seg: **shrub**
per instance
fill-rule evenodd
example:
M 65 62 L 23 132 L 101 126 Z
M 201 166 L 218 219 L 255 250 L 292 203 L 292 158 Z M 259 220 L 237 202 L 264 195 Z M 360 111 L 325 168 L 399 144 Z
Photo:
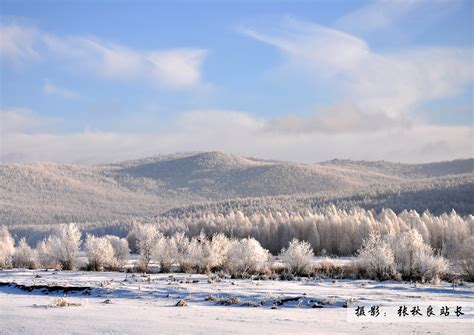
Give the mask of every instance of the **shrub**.
M 369 236 L 363 243 L 362 247 L 358 250 L 358 259 L 361 268 L 365 270 L 370 278 L 383 279 L 390 279 L 394 275 L 395 267 L 395 257 L 390 245 L 387 241 L 378 234 L 373 232 Z
M 365 271 L 368 277 L 376 279 L 408 279 L 437 281 L 448 269 L 448 261 L 442 257 L 434 255 L 434 251 L 428 244 L 424 243 L 422 235 L 416 229 L 411 229 L 397 237 L 385 238 L 376 233 L 371 233 L 368 239 L 364 240 L 363 245 L 358 253 L 360 273 Z
M 287 249 L 283 249 L 280 255 L 281 260 L 287 265 L 287 269 L 294 275 L 305 275 L 309 274 L 312 257 L 314 256 L 313 250 L 308 242 L 302 241 L 298 241 L 297 239 L 293 239 L 289 244 L 289 246 Z
M 17 247 L 15 248 L 15 252 L 13 258 L 13 267 L 20 268 L 25 268 L 32 269 L 36 268 L 36 256 L 34 250 L 29 246 L 24 238 L 22 238 L 19 243 Z
M 203 272 L 205 271 L 206 261 L 204 253 L 208 242 L 203 233 L 197 237 L 192 238 L 188 245 L 186 257 L 190 268 L 199 273 Z
M 43 240 L 39 242 L 38 243 L 36 247 L 36 253 L 38 265 L 44 268 L 55 268 L 59 266 L 59 264 L 53 256 L 51 250 L 50 251 L 51 243 L 47 242 L 49 241 L 49 238 Z
M 191 264 L 188 255 L 188 251 L 190 242 L 183 232 L 177 232 L 170 238 L 169 245 L 170 249 L 174 252 L 174 259 L 179 265 L 179 271 L 184 272 L 189 272 L 191 269 Z
M 79 249 L 81 242 L 81 233 L 77 226 L 73 223 L 68 224 L 60 224 L 53 236 L 49 237 L 46 242 L 45 250 L 53 260 L 59 264 L 63 270 L 73 270 L 75 267 L 78 259 Z
M 206 245 L 207 249 L 205 250 L 206 268 L 207 271 L 214 270 L 221 268 L 225 263 L 227 259 L 227 254 L 231 245 L 230 241 L 224 234 L 220 233 L 212 236 L 212 238 L 208 244 Z
M 111 243 L 107 237 L 97 237 L 93 235 L 88 234 L 85 243 L 85 249 L 87 256 L 89 264 L 89 268 L 96 271 L 102 271 L 105 269 L 112 269 L 117 267 L 118 263 L 115 257 L 115 253 Z
M 12 264 L 12 258 L 14 254 L 15 249 L 14 248 L 14 241 L 9 232 L 6 226 L 1 226 L 0 229 L 0 268 L 7 268 L 11 266 Z
M 397 271 L 401 274 L 402 278 L 411 279 L 417 279 L 436 280 L 448 270 L 448 262 L 443 258 L 439 256 L 435 256 L 432 248 L 427 244 L 425 244 L 421 235 L 417 230 L 413 229 L 405 232 L 398 238 L 394 239 L 392 249 L 398 251 L 394 254 Z
M 185 272 L 189 272 L 193 270 L 199 273 L 207 273 L 218 268 L 222 268 L 226 260 L 228 250 L 230 246 L 230 240 L 222 234 L 216 234 L 211 239 L 207 238 L 205 234 L 201 232 L 200 236 L 194 237 L 190 241 L 185 237 L 184 233 L 177 233 L 170 239 L 169 243 L 168 250 L 174 250 L 175 254 L 174 260 L 180 264 L 180 271 Z
M 156 253 L 159 243 L 163 236 L 159 231 L 155 225 L 151 224 L 141 224 L 134 227 L 135 230 L 134 233 L 137 239 L 137 244 L 140 255 L 140 260 L 143 267 L 145 271 L 148 271 L 149 264 L 153 257 Z
M 173 244 L 170 239 L 166 238 L 160 233 L 157 239 L 155 247 L 152 255 L 153 259 L 158 261 L 160 265 L 160 272 L 166 273 L 171 271 L 172 266 L 174 262 L 177 253 L 175 248 Z
M 127 239 L 111 235 L 107 235 L 106 237 L 107 239 L 110 243 L 114 251 L 114 256 L 118 266 L 123 267 L 129 259 L 130 257 L 130 252 L 129 245 Z
M 421 257 L 420 261 L 419 276 L 422 280 L 428 280 L 434 282 L 434 283 L 439 282 L 440 277 L 441 277 L 447 273 L 449 267 L 449 263 L 445 258 L 431 254 L 426 254 Z
M 232 241 L 229 249 L 227 253 L 227 257 L 226 268 L 233 276 L 244 277 L 252 274 L 261 273 L 267 270 L 267 268 L 270 257 L 268 250 L 262 248 L 258 241 L 252 238 L 244 238 L 246 239 Z

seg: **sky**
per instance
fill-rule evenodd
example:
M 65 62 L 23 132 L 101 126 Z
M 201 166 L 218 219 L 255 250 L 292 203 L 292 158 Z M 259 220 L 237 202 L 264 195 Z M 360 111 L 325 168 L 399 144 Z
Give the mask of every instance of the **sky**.
M 105 163 L 177 152 L 218 150 L 238 155 L 312 163 L 335 159 L 372 160 L 417 163 L 473 157 L 473 105 L 474 91 L 473 14 L 474 0 L 392 0 L 236 1 L 44 1 L 1 0 L 0 5 L 0 163 L 39 161 L 79 164 Z

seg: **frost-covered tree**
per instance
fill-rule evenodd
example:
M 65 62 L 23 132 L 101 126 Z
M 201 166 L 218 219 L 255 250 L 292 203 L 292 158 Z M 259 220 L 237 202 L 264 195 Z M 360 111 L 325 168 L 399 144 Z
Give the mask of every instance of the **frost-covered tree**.
M 81 233 L 76 224 L 71 223 L 69 224 L 61 224 L 56 230 L 53 235 L 48 237 L 44 245 L 44 251 L 52 261 L 60 265 L 63 270 L 73 270 L 75 267 L 78 260 L 79 250 L 81 242 Z
M 189 272 L 194 271 L 199 273 L 203 271 L 203 267 L 206 262 L 206 257 L 204 252 L 205 247 L 208 243 L 207 238 L 202 234 L 189 240 L 182 232 L 174 234 L 171 238 L 162 237 L 159 241 L 158 246 L 153 256 L 153 259 L 159 261 L 161 272 L 169 272 L 173 264 L 178 264 L 180 272 Z
M 426 254 L 422 256 L 420 263 L 419 273 L 419 277 L 423 280 L 427 280 L 435 282 L 439 280 L 441 276 L 445 275 L 448 271 L 449 267 L 449 262 L 443 257 L 439 255 L 432 254 Z
M 187 249 L 187 253 L 186 256 L 190 264 L 191 268 L 195 271 L 199 273 L 204 272 L 206 267 L 206 257 L 205 252 L 207 248 L 208 242 L 207 238 L 202 234 L 198 235 L 200 236 L 196 236 L 191 239 Z
M 85 251 L 87 256 L 90 269 L 97 271 L 102 271 L 105 269 L 112 269 L 117 267 L 118 263 L 115 257 L 115 253 L 111 243 L 107 237 L 97 237 L 93 235 L 88 234 L 85 243 Z
M 170 239 L 169 244 L 170 252 L 174 253 L 173 258 L 178 263 L 179 267 L 179 271 L 184 272 L 189 272 L 192 266 L 191 262 L 188 256 L 189 247 L 190 241 L 183 232 L 176 232 Z
M 385 280 L 393 277 L 395 270 L 395 257 L 390 245 L 387 240 L 383 238 L 377 233 L 373 232 L 369 236 L 368 238 L 364 240 L 362 246 L 358 252 L 358 258 L 360 265 L 367 273 L 369 277 Z
M 225 235 L 221 233 L 217 234 L 217 233 L 212 236 L 212 238 L 209 243 L 206 244 L 205 255 L 206 262 L 205 267 L 207 271 L 220 268 L 224 265 L 227 259 L 227 254 L 229 250 L 231 243 L 229 239 Z
M 267 268 L 270 257 L 268 250 L 264 249 L 257 240 L 250 238 L 246 238 L 241 240 L 233 240 L 227 253 L 227 268 L 231 274 L 238 276 L 246 276 L 252 274 L 264 272 Z
M 442 250 L 444 255 L 455 259 L 461 242 L 474 233 L 474 220 L 473 216 L 461 217 L 455 212 L 438 216 L 425 211 L 422 216 L 413 210 L 404 211 L 398 215 L 393 210 L 386 208 L 378 212 L 357 207 L 337 207 L 333 205 L 317 206 L 311 202 L 293 203 L 292 197 L 280 202 L 273 199 L 266 200 L 246 199 L 180 209 L 178 213 L 169 213 L 158 218 L 159 229 L 167 236 L 172 236 L 178 231 L 191 238 L 204 232 L 208 238 L 217 233 L 222 233 L 231 238 L 253 237 L 275 255 L 293 239 L 309 242 L 315 254 L 321 254 L 324 249 L 329 254 L 341 256 L 354 255 L 372 231 L 382 235 L 398 236 L 411 229 L 415 229 L 422 235 L 424 242 L 437 250 Z
M 120 267 L 123 267 L 129 259 L 130 257 L 130 252 L 129 245 L 127 239 L 111 235 L 107 235 L 106 237 L 107 239 L 110 243 L 114 251 L 114 256 Z
M 15 252 L 14 245 L 14 241 L 8 230 L 6 226 L 1 226 L 0 229 L 0 268 L 9 268 L 12 264 L 12 258 Z
M 156 225 L 150 224 L 139 224 L 134 227 L 135 231 L 135 235 L 137 240 L 137 244 L 140 255 L 140 260 L 143 267 L 145 271 L 148 271 L 148 268 L 153 256 L 156 255 L 159 244 L 163 237 L 163 234 L 157 229 Z
M 156 260 L 160 265 L 160 271 L 165 273 L 170 272 L 174 262 L 175 262 L 177 252 L 171 240 L 163 236 L 164 235 L 159 234 L 157 238 L 155 247 L 153 248 L 152 255 L 153 260 Z
M 36 254 L 39 267 L 40 266 L 47 269 L 50 268 L 55 268 L 59 266 L 59 264 L 53 256 L 51 250 L 50 251 L 51 245 L 51 243 L 47 242 L 51 239 L 49 238 L 43 240 L 39 242 L 38 243 L 36 247 Z
M 98 236 L 110 234 L 127 237 L 132 252 L 139 253 L 134 225 L 152 223 L 166 236 L 171 237 L 178 232 L 182 233 L 188 240 L 202 232 L 209 238 L 219 232 L 230 238 L 240 238 L 253 237 L 266 249 L 276 256 L 293 238 L 309 242 L 316 255 L 321 255 L 324 249 L 329 255 L 346 256 L 354 255 L 371 232 L 377 232 L 382 236 L 389 235 L 395 237 L 411 229 L 415 229 L 422 235 L 424 243 L 428 244 L 437 252 L 441 250 L 442 255 L 452 260 L 457 260 L 460 246 L 465 239 L 474 235 L 474 217 L 470 215 L 464 217 L 454 210 L 438 216 L 426 210 L 420 215 L 415 210 L 407 210 L 398 214 L 394 209 L 385 208 L 377 211 L 354 206 L 358 202 L 338 203 L 338 206 L 331 205 L 327 199 L 285 197 L 287 198 L 253 198 L 228 201 L 179 208 L 165 213 L 155 218 L 136 219 L 136 223 L 112 222 L 108 221 L 78 224 L 84 234 L 88 233 Z M 51 225 L 39 225 L 37 226 L 9 227 L 11 233 L 19 237 L 26 237 L 30 245 L 35 244 L 51 232 Z
M 288 249 L 282 249 L 280 256 L 281 260 L 286 264 L 288 270 L 292 273 L 296 275 L 305 275 L 309 274 L 312 257 L 314 256 L 313 250 L 308 242 L 302 241 L 298 241 L 297 239 L 293 239 L 289 244 Z
M 195 270 L 200 273 L 206 273 L 217 269 L 221 269 L 227 260 L 227 254 L 230 247 L 230 240 L 222 234 L 214 234 L 211 238 L 207 238 L 203 231 L 200 235 L 191 239 L 188 249 L 188 254 Z
M 405 278 L 418 278 L 430 280 L 437 278 L 448 271 L 448 264 L 446 260 L 439 256 L 435 256 L 433 250 L 428 244 L 424 243 L 422 235 L 415 229 L 410 229 L 402 234 L 400 237 L 394 239 L 392 247 L 396 251 L 394 254 L 397 271 Z
M 18 268 L 25 268 L 32 269 L 36 268 L 36 256 L 34 251 L 27 243 L 25 238 L 22 238 L 19 243 L 15 250 L 13 258 L 13 267 Z

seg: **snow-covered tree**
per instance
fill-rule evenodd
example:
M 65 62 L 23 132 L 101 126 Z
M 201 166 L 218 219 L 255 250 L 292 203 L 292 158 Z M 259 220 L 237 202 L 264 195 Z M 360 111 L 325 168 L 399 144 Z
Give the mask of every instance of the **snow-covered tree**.
M 260 245 L 258 241 L 252 238 L 246 238 L 241 240 L 233 240 L 227 253 L 227 268 L 231 274 L 238 276 L 246 276 L 252 274 L 264 272 L 267 268 L 270 257 L 269 252 Z
M 36 253 L 38 265 L 42 267 L 47 269 L 50 268 L 55 268 L 59 266 L 59 264 L 55 257 L 53 255 L 51 249 L 51 245 L 52 243 L 50 241 L 51 237 L 42 240 L 37 244 L 36 249 Z
M 114 251 L 114 255 L 117 262 L 120 267 L 123 267 L 129 259 L 130 257 L 130 252 L 129 245 L 127 239 L 111 235 L 107 235 L 106 237 L 110 243 Z
M 163 237 L 163 234 L 157 229 L 156 225 L 150 224 L 140 224 L 135 226 L 135 235 L 137 240 L 137 244 L 140 255 L 140 260 L 143 267 L 145 271 L 148 271 L 149 264 L 153 257 L 156 253 L 159 246 L 160 241 Z
M 372 232 L 368 238 L 364 240 L 362 246 L 358 252 L 358 259 L 361 266 L 367 273 L 369 277 L 380 279 L 390 279 L 394 275 L 395 269 L 395 261 L 394 254 L 388 241 L 380 236 L 378 233 Z
M 27 243 L 25 238 L 22 238 L 19 243 L 15 250 L 13 258 L 13 267 L 18 268 L 25 268 L 32 269 L 36 268 L 36 256 L 34 251 Z
M 314 255 L 313 250 L 308 242 L 304 241 L 298 241 L 297 239 L 293 239 L 289 244 L 288 249 L 282 249 L 280 256 L 281 260 L 286 264 L 288 270 L 292 273 L 296 275 L 306 275 L 310 272 L 311 268 L 310 267 L 312 258 Z
M 224 234 L 220 233 L 218 234 L 214 234 L 210 242 L 206 244 L 205 254 L 206 262 L 205 267 L 207 272 L 213 269 L 220 268 L 224 265 L 227 259 L 227 254 L 231 244 L 229 240 Z
M 189 272 L 192 266 L 188 256 L 189 245 L 190 243 L 189 239 L 185 236 L 184 232 L 176 232 L 170 239 L 169 244 L 170 252 L 174 253 L 173 257 L 180 267 L 179 271 L 184 272 Z
M 175 247 L 170 239 L 166 238 L 160 234 L 157 238 L 155 247 L 153 249 L 152 256 L 153 260 L 157 260 L 160 265 L 160 271 L 165 273 L 170 272 L 174 262 L 176 258 L 177 253 Z
M 7 268 L 11 266 L 12 264 L 12 258 L 14 254 L 15 249 L 14 248 L 14 241 L 9 232 L 6 226 L 1 226 L 0 229 L 0 268 Z
M 308 203 L 301 200 L 295 204 L 294 199 L 290 198 L 280 202 L 270 198 L 267 204 L 260 199 L 246 199 L 181 209 L 178 214 L 159 217 L 159 228 L 166 236 L 172 236 L 178 231 L 190 238 L 204 232 L 208 238 L 217 233 L 222 233 L 232 238 L 253 237 L 275 255 L 293 239 L 309 242 L 315 254 L 320 254 L 324 249 L 328 254 L 347 256 L 355 254 L 372 230 L 382 235 L 398 236 L 411 229 L 416 229 L 422 236 L 424 242 L 437 250 L 443 250 L 445 256 L 456 258 L 460 243 L 474 232 L 474 220 L 473 216 L 461 217 L 455 212 L 438 216 L 425 212 L 421 216 L 414 210 L 405 211 L 397 215 L 393 210 L 386 208 L 378 212 L 357 207 L 337 207 L 333 205 L 317 207 L 308 198 Z
M 102 222 L 78 224 L 84 234 L 89 233 L 98 236 L 113 234 L 126 237 L 133 252 L 138 253 L 136 230 L 132 226 L 142 224 L 156 224 L 158 230 L 170 237 L 179 232 L 188 240 L 202 232 L 210 239 L 214 234 L 222 233 L 231 238 L 240 238 L 253 237 L 266 249 L 276 255 L 294 239 L 310 242 L 315 254 L 320 255 L 324 249 L 330 255 L 347 256 L 354 255 L 371 231 L 376 232 L 383 236 L 388 235 L 396 237 L 411 229 L 415 229 L 422 235 L 424 243 L 428 244 L 437 252 L 441 250 L 442 255 L 456 261 L 461 243 L 474 233 L 474 217 L 470 215 L 464 217 L 453 211 L 437 216 L 425 210 L 421 216 L 415 210 L 408 210 L 397 214 L 394 210 L 387 208 L 377 211 L 354 206 L 359 202 L 339 203 L 337 207 L 332 205 L 320 205 L 325 199 L 288 197 L 286 198 L 260 198 L 242 199 L 180 208 L 163 214 L 156 218 L 137 219 L 135 223 Z M 25 227 L 13 226 L 9 228 L 12 234 L 21 237 L 26 236 L 29 244 L 35 244 L 51 231 L 51 224 Z M 182 259 L 182 264 L 186 267 L 186 261 Z
M 205 252 L 207 248 L 208 241 L 204 234 L 200 234 L 199 236 L 196 236 L 191 239 L 187 249 L 187 253 L 186 256 L 190 264 L 191 268 L 195 271 L 199 273 L 204 272 L 206 267 L 206 257 Z
M 428 244 L 424 243 L 422 235 L 415 229 L 410 229 L 394 240 L 392 247 L 396 251 L 394 254 L 397 271 L 405 278 L 418 278 L 430 280 L 438 277 L 446 272 L 448 268 L 448 264 L 445 259 L 439 256 L 435 256 L 433 250 Z
M 441 276 L 445 275 L 448 271 L 449 267 L 449 262 L 443 257 L 432 253 L 430 254 L 426 254 L 422 256 L 420 261 L 419 276 L 422 280 L 437 281 L 439 280 Z
M 60 265 L 63 270 L 72 270 L 75 268 L 78 258 L 79 250 L 81 242 L 81 233 L 76 224 L 72 223 L 68 224 L 60 224 L 54 234 L 46 240 L 46 251 L 52 259 Z
M 88 234 L 85 243 L 85 249 L 90 269 L 97 271 L 102 271 L 105 269 L 112 269 L 117 267 L 118 263 L 115 257 L 115 253 L 111 243 L 107 237 L 97 237 L 93 235 Z

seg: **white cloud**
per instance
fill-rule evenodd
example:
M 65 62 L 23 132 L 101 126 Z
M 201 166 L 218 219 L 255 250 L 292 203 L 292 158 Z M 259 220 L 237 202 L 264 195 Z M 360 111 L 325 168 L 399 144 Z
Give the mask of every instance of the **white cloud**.
M 28 109 L 22 108 L 10 108 L 12 109 L 0 110 L 0 126 L 1 134 L 16 133 L 22 133 L 27 132 L 36 128 L 42 124 L 38 116 L 33 113 Z
M 323 81 L 336 83 L 346 100 L 355 102 L 360 108 L 368 112 L 384 112 L 391 116 L 409 112 L 423 102 L 455 96 L 463 92 L 474 79 L 473 51 L 469 48 L 425 47 L 394 53 L 379 53 L 371 50 L 365 41 L 349 34 L 330 28 L 289 18 L 285 18 L 280 22 L 260 30 L 243 27 L 238 29 L 246 35 L 277 48 L 285 54 L 288 60 L 287 67 Z
M 75 92 L 71 90 L 57 86 L 52 83 L 48 80 L 46 80 L 43 86 L 43 92 L 47 94 L 61 96 L 59 97 L 68 98 L 76 98 L 80 96 Z
M 339 103 L 312 115 L 307 116 L 289 115 L 268 120 L 265 126 L 265 131 L 298 135 L 310 133 L 325 133 L 329 134 L 344 133 L 362 133 L 384 131 L 396 128 L 405 128 L 411 126 L 411 121 L 403 117 L 390 117 L 383 113 L 366 113 L 362 111 L 355 105 L 348 103 Z
M 348 14 L 343 16 L 336 21 L 336 26 L 347 31 L 373 31 L 392 27 L 397 21 L 415 14 L 421 15 L 424 20 L 431 18 L 434 16 L 439 16 L 458 6 L 460 2 L 459 0 L 376 0 Z
M 380 132 L 373 131 L 363 132 L 311 132 L 301 133 L 297 136 L 290 132 L 269 132 L 265 130 L 271 121 L 236 111 L 201 111 L 185 112 L 168 130 L 157 133 L 124 133 L 93 131 L 86 131 L 69 134 L 47 131 L 32 127 L 37 121 L 37 117 L 30 113 L 28 118 L 10 124 L 10 131 L 2 132 L 2 147 L 0 151 L 0 162 L 43 160 L 72 163 L 94 163 L 109 162 L 183 151 L 219 150 L 242 155 L 274 159 L 314 162 L 338 158 L 399 161 L 404 162 L 424 162 L 446 160 L 472 156 L 472 128 L 464 126 L 454 127 L 426 126 L 415 124 L 410 127 L 393 127 Z M 14 115 L 9 111 L 9 118 L 14 120 Z
M 417 0 L 381 0 L 377 1 L 374 1 L 338 19 L 337 25 L 342 27 L 351 28 L 371 30 L 387 28 L 393 24 L 393 22 L 416 9 L 421 5 L 423 1 Z
M 36 60 L 40 57 L 36 49 L 37 47 L 36 42 L 37 44 L 38 35 L 36 29 L 13 25 L 7 25 L 5 26 L 0 26 L 0 55 L 2 58 L 11 59 L 17 64 L 27 61 Z
M 183 49 L 177 50 L 150 53 L 147 57 L 148 61 L 153 65 L 153 74 L 164 86 L 177 87 L 184 87 L 191 86 L 200 81 L 201 75 L 200 68 L 206 53 L 204 50 Z
M 202 64 L 206 54 L 206 50 L 200 49 L 184 49 L 150 50 L 146 51 L 136 50 L 117 44 L 88 37 L 75 36 L 61 37 L 41 31 L 31 27 L 13 24 L 0 26 L 0 54 L 3 59 L 12 61 L 18 64 L 24 64 L 34 60 L 51 60 L 68 63 L 71 69 L 85 71 L 93 75 L 112 80 L 132 80 L 154 84 L 173 89 L 185 89 L 199 84 L 201 78 Z
M 142 75 L 141 72 L 146 70 L 142 57 L 139 53 L 128 49 L 124 47 L 113 44 L 100 43 L 91 39 L 81 38 L 75 38 L 70 41 L 67 47 L 70 51 L 79 48 L 78 55 L 82 64 L 90 68 L 105 77 L 111 79 L 127 79 Z

